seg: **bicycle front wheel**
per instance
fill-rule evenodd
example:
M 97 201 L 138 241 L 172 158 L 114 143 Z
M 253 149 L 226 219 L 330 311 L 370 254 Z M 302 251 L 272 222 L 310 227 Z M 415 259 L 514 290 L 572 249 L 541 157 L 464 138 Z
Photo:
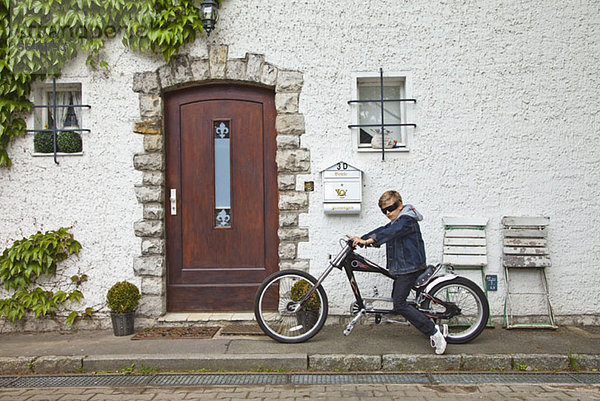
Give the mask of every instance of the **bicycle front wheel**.
M 282 343 L 297 343 L 307 341 L 320 331 L 324 324 L 328 313 L 328 302 L 326 294 L 322 286 L 317 287 L 313 294 L 297 309 L 298 303 L 311 288 L 315 287 L 317 281 L 313 276 L 298 270 L 285 270 L 273 274 L 264 281 L 258 290 L 255 300 L 254 311 L 257 322 L 263 331 L 272 338 Z
M 489 305 L 484 293 L 475 283 L 463 277 L 457 277 L 454 279 L 443 282 L 435 286 L 429 293 L 434 298 L 450 304 L 457 308 L 455 315 L 448 319 L 439 319 L 436 323 L 448 325 L 449 331 L 447 338 L 447 343 L 465 343 L 474 339 L 482 332 L 489 318 Z M 444 306 L 427 298 L 423 304 L 423 308 L 435 314 L 443 314 L 448 312 Z

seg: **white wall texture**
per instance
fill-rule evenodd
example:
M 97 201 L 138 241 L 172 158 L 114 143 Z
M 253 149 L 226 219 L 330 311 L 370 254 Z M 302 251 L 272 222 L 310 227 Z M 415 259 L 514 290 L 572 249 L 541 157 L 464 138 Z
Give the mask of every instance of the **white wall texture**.
M 504 299 L 500 221 L 504 215 L 549 215 L 549 245 L 553 267 L 546 269 L 555 313 L 565 321 L 585 315 L 587 320 L 600 316 L 600 239 L 599 228 L 600 164 L 600 3 L 596 0 L 447 1 L 385 0 L 374 2 L 351 0 L 305 1 L 299 0 L 223 1 L 219 23 L 209 39 L 202 33 L 195 43 L 181 50 L 195 57 L 206 57 L 208 45 L 229 45 L 229 58 L 243 57 L 247 52 L 264 54 L 266 61 L 280 68 L 301 71 L 305 77 L 299 106 L 307 124 L 301 145 L 311 150 L 311 172 L 297 181 L 299 190 L 305 181 L 316 181 L 308 213 L 301 216 L 300 224 L 309 228 L 310 242 L 301 244 L 297 257 L 310 260 L 311 272 L 317 276 L 327 265 L 328 255 L 338 251 L 337 239 L 346 234 L 359 234 L 386 222 L 376 205 L 383 190 L 396 189 L 425 216 L 422 228 L 430 264 L 442 260 L 443 215 L 488 217 L 488 274 L 499 274 L 499 290 L 489 294 L 493 315 L 501 315 Z M 84 123 L 92 132 L 84 135 L 84 156 L 61 158 L 57 167 L 51 158 L 32 158 L 32 134 L 11 143 L 12 168 L 0 170 L 0 243 L 3 249 L 12 239 L 35 232 L 34 219 L 48 229 L 74 224 L 75 237 L 84 245 L 80 257 L 66 263 L 67 268 L 86 272 L 90 279 L 83 289 L 89 306 L 101 303 L 110 284 L 123 278 L 137 283 L 131 264 L 141 245 L 133 232 L 133 223 L 141 218 L 142 206 L 136 202 L 133 185 L 141 183 L 141 175 L 132 168 L 133 155 L 142 151 L 142 138 L 131 131 L 139 116 L 138 96 L 131 90 L 133 73 L 153 70 L 164 63 L 160 57 L 135 54 L 116 41 L 108 43 L 104 53 L 110 66 L 109 72 L 88 70 L 82 56 L 68 65 L 59 82 L 82 82 L 83 102 L 93 106 L 84 113 Z M 418 99 L 410 111 L 417 128 L 408 130 L 409 152 L 387 154 L 383 162 L 380 153 L 357 153 L 348 124 L 352 123 L 353 73 L 376 73 L 381 66 L 386 71 L 407 71 L 410 77 L 408 96 Z M 320 171 L 341 159 L 364 171 L 363 213 L 355 216 L 326 216 L 323 212 Z M 348 312 L 350 290 L 342 273 L 337 273 L 326 282 L 333 314 Z M 378 251 L 372 250 L 368 254 L 380 259 Z M 370 285 L 371 277 L 360 280 Z

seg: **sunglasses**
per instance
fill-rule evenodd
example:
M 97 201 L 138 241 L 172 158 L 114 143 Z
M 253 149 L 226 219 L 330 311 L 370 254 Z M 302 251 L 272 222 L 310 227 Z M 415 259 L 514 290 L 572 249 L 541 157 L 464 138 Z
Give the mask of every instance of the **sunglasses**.
M 398 199 L 396 202 L 389 206 L 384 208 L 381 208 L 382 213 L 385 215 L 389 212 L 393 212 L 395 210 L 399 207 L 401 202 Z

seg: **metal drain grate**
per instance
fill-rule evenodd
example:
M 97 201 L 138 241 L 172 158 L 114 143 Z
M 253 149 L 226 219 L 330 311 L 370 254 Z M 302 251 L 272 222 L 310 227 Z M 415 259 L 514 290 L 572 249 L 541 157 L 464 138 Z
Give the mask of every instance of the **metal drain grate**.
M 17 378 L 11 377 L 0 377 L 0 387 L 10 387 L 11 383 L 17 380 Z
M 78 387 L 161 386 L 212 386 L 216 385 L 237 386 L 260 385 L 326 385 L 349 384 L 541 384 L 600 384 L 600 373 L 431 373 L 376 373 L 367 373 L 236 373 L 170 374 L 142 375 L 96 375 L 0 377 L 0 388 Z
M 453 373 L 443 373 L 435 374 L 431 374 L 431 380 L 436 383 L 443 384 L 484 384 L 488 383 L 503 384 L 535 384 L 546 383 L 565 384 L 580 383 L 573 375 L 566 373 L 503 373 L 499 374 L 491 373 L 471 373 L 467 374 Z M 600 381 L 600 376 L 596 374 L 596 383 Z
M 600 374 L 596 373 L 574 373 L 570 375 L 572 376 L 579 382 L 585 384 L 600 384 Z
M 144 375 L 96 375 L 92 376 L 82 375 L 75 375 L 73 376 L 32 376 L 19 378 L 11 384 L 3 387 L 29 388 L 38 387 L 101 387 L 128 386 L 147 385 L 153 377 Z
M 409 384 L 429 384 L 430 382 L 426 374 L 408 373 L 397 374 L 373 373 L 365 373 L 363 374 L 358 373 L 354 374 L 297 374 L 291 375 L 291 379 L 290 384 L 306 385 L 304 384 L 315 385 L 340 384 Z
M 172 375 L 158 375 L 148 384 L 155 386 L 183 386 L 206 385 L 282 385 L 289 384 L 289 375 L 285 374 L 209 374 L 197 375 L 176 374 Z

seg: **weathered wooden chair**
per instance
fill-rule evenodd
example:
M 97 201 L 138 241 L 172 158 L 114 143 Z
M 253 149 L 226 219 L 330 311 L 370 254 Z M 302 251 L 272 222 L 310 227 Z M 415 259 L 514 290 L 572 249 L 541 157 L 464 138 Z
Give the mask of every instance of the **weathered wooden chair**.
M 487 289 L 485 277 L 485 270 L 488 264 L 487 257 L 487 250 L 486 229 L 488 218 L 472 217 L 443 217 L 444 230 L 443 264 L 450 264 L 457 270 L 468 270 L 474 273 L 480 273 L 475 275 L 480 275 L 480 279 L 475 277 L 471 277 L 475 283 L 481 280 L 480 285 L 487 297 Z M 487 324 L 491 328 L 491 319 Z
M 549 217 L 511 217 L 507 216 L 502 218 L 503 232 L 503 262 L 506 284 L 506 295 L 504 309 L 504 326 L 509 329 L 514 328 L 544 328 L 557 329 L 550 301 L 545 269 L 551 265 L 547 244 L 547 230 L 549 223 Z M 526 312 L 527 322 L 516 322 L 516 307 L 526 305 L 528 309 Z M 511 282 L 512 273 L 516 273 L 516 269 L 520 270 L 519 275 L 524 278 L 518 281 L 525 286 L 525 291 L 515 290 L 515 282 Z M 543 311 L 536 314 L 534 310 L 536 302 Z M 533 282 L 536 274 L 539 279 L 540 283 Z

